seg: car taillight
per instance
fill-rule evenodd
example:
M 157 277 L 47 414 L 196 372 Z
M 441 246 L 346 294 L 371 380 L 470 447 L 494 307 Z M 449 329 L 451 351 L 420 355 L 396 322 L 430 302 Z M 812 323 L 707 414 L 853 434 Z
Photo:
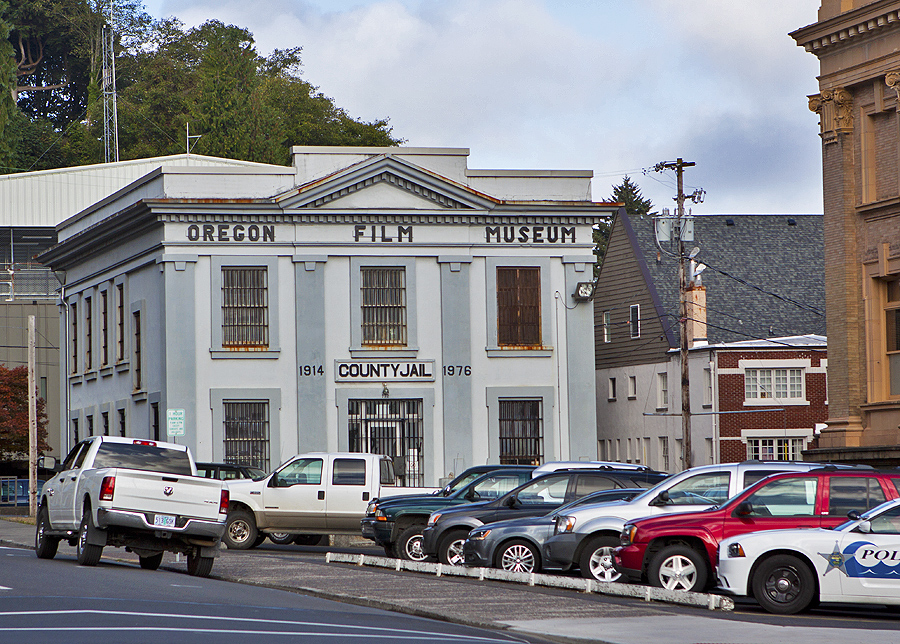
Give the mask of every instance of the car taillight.
M 105 501 L 112 501 L 115 488 L 115 476 L 108 476 L 103 478 L 101 485 L 99 499 Z
M 152 441 L 144 440 L 135 440 L 134 439 L 133 444 L 138 445 L 154 447 L 156 447 L 156 443 Z
M 220 501 L 219 514 L 227 514 L 228 510 L 229 504 L 230 499 L 228 490 L 223 488 L 221 492 Z

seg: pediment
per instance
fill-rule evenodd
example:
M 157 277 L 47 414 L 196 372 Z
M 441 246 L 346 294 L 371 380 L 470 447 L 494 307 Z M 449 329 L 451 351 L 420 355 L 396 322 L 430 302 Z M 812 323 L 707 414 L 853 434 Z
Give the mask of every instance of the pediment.
M 490 199 L 466 187 L 396 159 L 388 157 L 362 167 L 350 169 L 282 196 L 280 200 L 284 209 L 401 209 L 424 210 L 466 210 L 491 208 L 494 204 Z

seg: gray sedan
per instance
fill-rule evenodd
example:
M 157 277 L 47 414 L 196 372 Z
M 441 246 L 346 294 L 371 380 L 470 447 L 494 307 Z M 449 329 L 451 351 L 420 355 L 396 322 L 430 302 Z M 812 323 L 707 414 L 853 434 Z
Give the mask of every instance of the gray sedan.
M 604 490 L 585 496 L 540 517 L 527 517 L 491 523 L 477 528 L 470 532 L 463 548 L 465 565 L 472 567 L 495 567 L 511 572 L 538 572 L 542 569 L 562 569 L 549 562 L 541 562 L 540 552 L 543 541 L 553 535 L 556 516 L 568 509 L 619 500 L 629 500 L 646 490 L 642 488 Z M 619 576 L 613 567 L 610 553 L 608 564 L 610 582 Z M 598 567 L 605 563 L 598 560 Z

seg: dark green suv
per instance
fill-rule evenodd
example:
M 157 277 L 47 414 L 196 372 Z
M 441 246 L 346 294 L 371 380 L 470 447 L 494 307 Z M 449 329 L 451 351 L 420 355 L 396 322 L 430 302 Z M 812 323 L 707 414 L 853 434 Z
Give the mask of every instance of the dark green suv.
M 384 548 L 387 555 L 413 561 L 421 561 L 425 559 L 422 549 L 422 532 L 431 513 L 444 508 L 479 501 L 493 500 L 529 480 L 534 467 L 521 465 L 481 465 L 468 469 L 439 492 L 431 495 L 401 496 L 387 497 L 375 500 L 369 504 L 365 517 L 361 522 L 362 536 L 372 540 Z

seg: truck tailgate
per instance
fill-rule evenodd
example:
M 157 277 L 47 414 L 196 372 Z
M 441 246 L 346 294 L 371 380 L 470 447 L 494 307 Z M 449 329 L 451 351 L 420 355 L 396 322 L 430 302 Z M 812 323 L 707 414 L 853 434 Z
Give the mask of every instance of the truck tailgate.
M 223 486 L 221 481 L 199 477 L 158 473 L 154 472 L 122 469 L 115 469 L 115 486 L 112 505 L 113 509 L 146 511 L 151 510 L 155 513 L 215 520 L 219 519 L 219 508 Z

